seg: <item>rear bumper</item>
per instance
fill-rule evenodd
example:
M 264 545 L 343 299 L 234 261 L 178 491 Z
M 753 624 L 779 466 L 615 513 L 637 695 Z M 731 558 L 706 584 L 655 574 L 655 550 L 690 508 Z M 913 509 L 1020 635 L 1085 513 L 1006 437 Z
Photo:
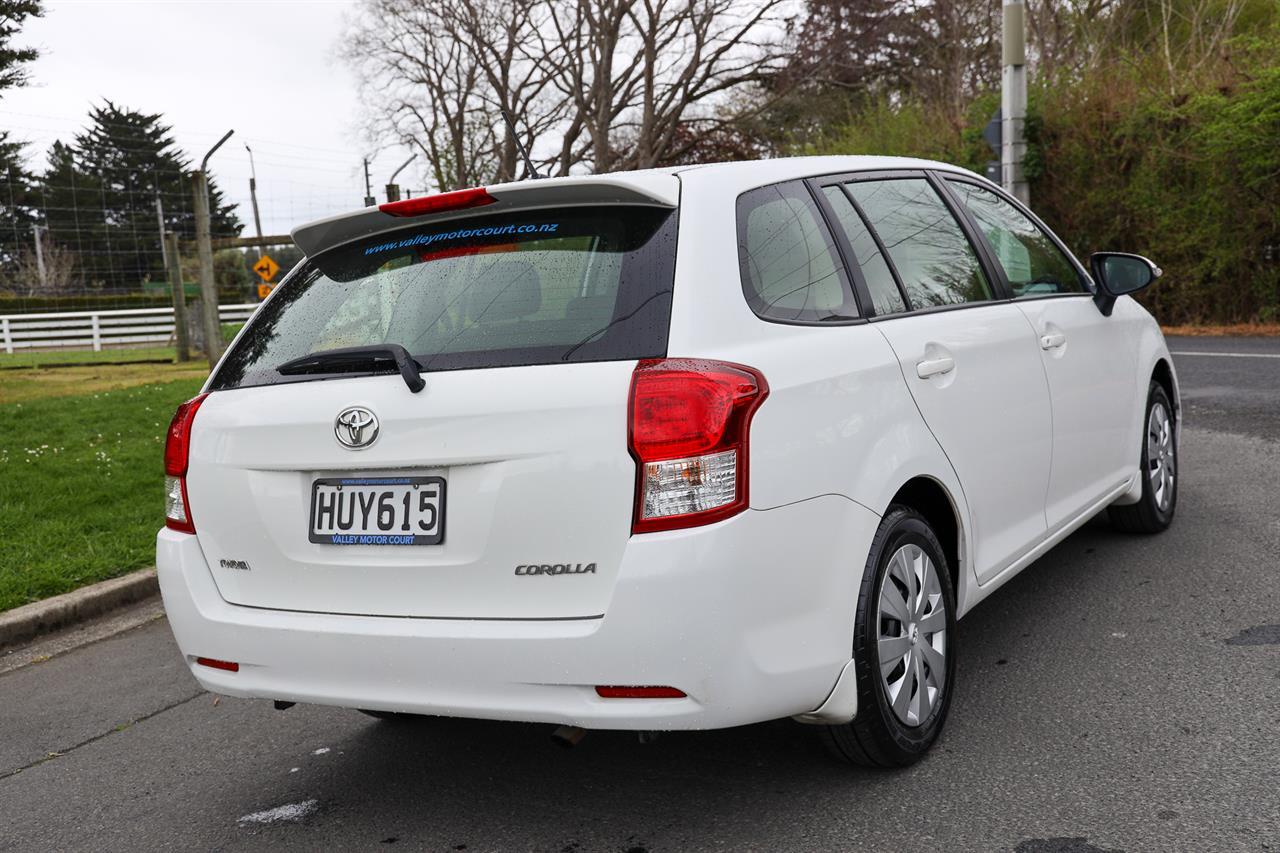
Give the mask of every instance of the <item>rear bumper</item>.
M 158 535 L 157 565 L 164 602 L 174 635 L 197 680 L 208 690 L 228 695 L 427 714 L 568 724 L 601 729 L 683 729 L 718 728 L 808 713 L 824 704 L 850 657 L 857 586 L 878 518 L 870 511 L 842 497 L 825 496 L 766 511 L 752 510 L 710 527 L 632 537 L 607 612 L 602 618 L 555 621 L 392 618 L 268 610 L 229 604 L 220 597 L 197 537 L 164 530 Z M 684 699 L 601 699 L 594 685 L 668 685 L 688 693 Z M 194 664 L 196 656 L 239 662 L 235 673 Z M 573 583 L 572 575 L 530 579 L 536 583 Z

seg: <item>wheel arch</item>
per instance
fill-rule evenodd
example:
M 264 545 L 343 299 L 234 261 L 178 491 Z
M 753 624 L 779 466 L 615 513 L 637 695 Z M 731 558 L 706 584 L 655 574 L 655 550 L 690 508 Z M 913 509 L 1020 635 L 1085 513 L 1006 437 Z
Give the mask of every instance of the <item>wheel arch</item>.
M 1161 356 L 1156 362 L 1152 370 L 1151 379 L 1160 385 L 1165 391 L 1174 407 L 1176 416 L 1180 408 L 1180 403 L 1176 380 L 1169 360 Z
M 919 474 L 907 480 L 894 494 L 885 509 L 896 504 L 910 507 L 922 515 L 934 530 L 943 546 L 948 563 L 948 570 L 957 602 L 957 617 L 966 610 L 967 586 L 961 582 L 964 577 L 961 566 L 968 563 L 964 558 L 967 538 L 960 505 L 939 479 Z

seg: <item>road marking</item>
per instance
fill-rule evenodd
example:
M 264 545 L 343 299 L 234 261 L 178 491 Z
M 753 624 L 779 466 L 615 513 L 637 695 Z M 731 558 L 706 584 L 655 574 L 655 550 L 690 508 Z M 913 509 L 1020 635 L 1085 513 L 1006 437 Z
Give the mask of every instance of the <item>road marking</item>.
M 310 799 L 299 803 L 282 805 L 278 807 L 246 815 L 239 818 L 237 822 L 241 826 L 252 823 L 270 824 L 282 821 L 298 821 L 306 817 L 316 810 L 319 801 L 315 799 Z
M 1195 351 L 1172 351 L 1171 354 L 1177 356 L 1197 356 L 1218 357 L 1241 358 L 1259 358 L 1280 359 L 1280 354 L 1264 353 L 1237 353 L 1217 352 Z

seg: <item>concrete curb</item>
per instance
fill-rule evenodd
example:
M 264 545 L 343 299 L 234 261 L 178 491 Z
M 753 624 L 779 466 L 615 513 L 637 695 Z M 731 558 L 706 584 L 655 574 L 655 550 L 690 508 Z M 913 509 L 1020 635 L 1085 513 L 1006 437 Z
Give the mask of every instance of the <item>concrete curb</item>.
M 159 591 L 156 569 L 152 568 L 134 572 L 119 578 L 111 579 L 41 601 L 19 607 L 0 614 L 0 647 L 19 643 L 52 631 L 99 615 L 115 608 L 157 595 Z

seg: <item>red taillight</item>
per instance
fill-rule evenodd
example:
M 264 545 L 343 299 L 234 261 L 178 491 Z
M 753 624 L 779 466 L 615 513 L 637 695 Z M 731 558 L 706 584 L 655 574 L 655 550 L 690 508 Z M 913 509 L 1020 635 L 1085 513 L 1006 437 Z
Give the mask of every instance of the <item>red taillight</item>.
M 196 663 L 207 667 L 232 672 L 238 672 L 239 668 L 239 663 L 202 657 L 196 657 Z
M 410 217 L 446 211 L 472 208 L 492 204 L 498 200 L 489 194 L 485 188 L 469 188 L 380 204 L 378 208 L 381 212 L 400 217 Z
M 164 453 L 164 462 L 166 478 L 166 527 L 186 533 L 195 533 L 188 500 L 185 479 L 188 467 L 191 426 L 200 406 L 206 398 L 206 393 L 180 404 L 169 425 Z
M 187 473 L 190 433 L 191 425 L 200 406 L 208 395 L 201 394 L 196 397 L 181 404 L 177 409 L 169 426 L 164 454 L 165 471 L 167 475 L 181 477 Z
M 599 697 L 607 698 L 685 698 L 687 694 L 677 688 L 666 686 L 596 686 L 596 691 Z
M 742 365 L 698 359 L 641 360 L 633 373 L 629 406 L 629 448 L 638 465 L 636 502 L 632 533 L 639 533 L 696 526 L 727 518 L 745 509 L 748 504 L 748 442 L 751 417 L 768 394 L 767 382 L 759 371 Z

